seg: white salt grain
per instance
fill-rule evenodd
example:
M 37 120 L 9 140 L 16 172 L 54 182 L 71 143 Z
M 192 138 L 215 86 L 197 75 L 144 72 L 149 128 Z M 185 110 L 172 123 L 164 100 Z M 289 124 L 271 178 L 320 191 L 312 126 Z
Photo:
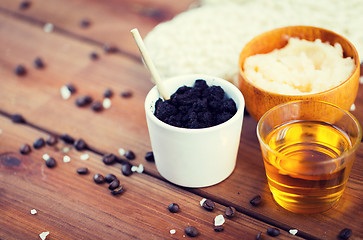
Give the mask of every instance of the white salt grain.
M 71 94 L 71 92 L 67 86 L 63 86 L 60 88 L 60 92 L 63 99 L 66 100 L 70 98 Z
M 296 235 L 298 232 L 298 230 L 296 229 L 290 229 L 289 232 L 291 235 Z
M 176 230 L 175 229 L 171 229 L 170 232 L 170 234 L 175 234 L 176 232 Z
M 206 200 L 206 198 L 203 198 L 200 202 L 200 206 L 204 206 L 203 205 Z
M 350 108 L 350 111 L 355 111 L 356 109 L 356 107 L 354 103 L 353 103 Z
M 37 214 L 37 210 L 35 209 L 33 209 L 29 212 L 33 215 Z
M 63 161 L 66 163 L 70 162 L 71 158 L 67 155 L 66 154 L 63 158 Z
M 222 226 L 224 224 L 225 220 L 223 216 L 224 215 L 219 215 L 215 217 L 214 221 L 214 225 L 217 226 Z
M 43 28 L 44 32 L 49 33 L 53 31 L 54 27 L 55 26 L 51 23 L 46 23 Z
M 85 160 L 84 161 L 89 159 L 89 155 L 86 153 L 87 154 L 82 154 L 80 157 L 81 160 Z
M 144 170 L 144 168 L 142 164 L 139 164 L 139 165 L 136 171 L 139 173 L 142 173 Z
M 362 84 L 363 84 L 363 77 L 362 75 L 359 79 L 359 83 Z
M 45 154 L 41 157 L 46 161 L 51 157 L 47 154 Z
M 132 172 L 136 172 L 138 168 L 137 166 L 132 166 L 131 169 Z
M 103 101 L 103 105 L 102 103 L 103 107 L 103 108 L 107 109 L 111 107 L 111 100 L 109 98 L 105 98 Z
M 43 232 L 38 236 L 43 240 L 47 239 L 46 238 L 49 234 L 49 232 Z
M 120 148 L 119 147 L 118 152 L 121 156 L 124 156 L 126 151 L 124 150 L 126 149 Z

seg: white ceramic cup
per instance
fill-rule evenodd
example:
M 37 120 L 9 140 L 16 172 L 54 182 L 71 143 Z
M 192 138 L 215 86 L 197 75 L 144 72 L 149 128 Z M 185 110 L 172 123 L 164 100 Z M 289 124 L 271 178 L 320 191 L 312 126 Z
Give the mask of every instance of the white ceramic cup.
M 193 86 L 196 79 L 204 79 L 209 86 L 215 85 L 222 87 L 228 97 L 235 101 L 237 108 L 236 114 L 229 120 L 221 124 L 212 127 L 197 129 L 189 129 L 172 126 L 161 121 L 154 115 L 155 103 L 160 97 L 159 93 L 156 87 L 152 88 L 148 94 L 145 101 L 145 109 L 148 128 L 156 166 L 160 174 L 167 180 L 175 184 L 186 187 L 204 187 L 216 184 L 227 178 L 233 171 L 235 167 L 241 132 L 244 112 L 245 102 L 242 94 L 238 88 L 224 79 L 205 75 L 184 75 L 164 80 L 165 87 L 171 96 L 180 86 Z

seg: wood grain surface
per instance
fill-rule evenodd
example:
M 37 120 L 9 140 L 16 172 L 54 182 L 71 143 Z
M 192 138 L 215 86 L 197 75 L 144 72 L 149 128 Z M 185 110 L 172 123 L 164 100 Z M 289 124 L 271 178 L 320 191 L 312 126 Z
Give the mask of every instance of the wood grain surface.
M 197 189 L 181 188 L 166 181 L 159 174 L 154 164 L 145 161 L 144 156 L 151 149 L 144 111 L 144 98 L 153 85 L 150 81 L 150 76 L 140 60 L 139 54 L 129 30 L 137 26 L 143 37 L 156 25 L 187 9 L 192 1 L 140 0 L 136 1 L 34 0 L 28 10 L 18 10 L 20 1 L 0 0 L 0 130 L 0 185 L 0 239 L 38 239 L 41 232 L 50 231 L 49 239 L 162 239 L 166 238 L 183 239 L 185 226 L 194 225 L 200 230 L 199 239 L 254 239 L 258 232 L 263 232 L 264 239 L 268 239 L 266 228 L 278 227 L 282 233 L 277 239 L 301 238 L 306 239 L 335 239 L 342 228 L 351 228 L 353 232 L 351 239 L 363 239 L 363 146 L 359 147 L 356 159 L 344 195 L 336 207 L 324 213 L 312 215 L 299 215 L 288 212 L 275 204 L 268 188 L 261 154 L 255 131 L 257 122 L 247 115 L 244 120 L 241 140 L 235 171 L 228 179 L 215 186 Z M 19 148 L 24 143 L 31 143 L 40 136 L 46 137 L 49 132 L 59 135 L 65 133 L 85 140 L 90 148 L 86 151 L 91 157 L 85 162 L 78 158 L 83 153 L 72 149 L 69 153 L 72 160 L 68 163 L 63 163 L 61 151 L 48 146 L 25 156 L 19 154 Z M 144 164 L 145 172 L 126 177 L 120 173 L 120 164 L 105 166 L 101 160 L 103 153 L 117 153 L 119 148 L 134 151 L 137 158 L 129 162 L 134 165 Z M 88 107 L 80 108 L 75 105 L 76 98 L 83 95 L 90 95 L 96 100 L 102 100 L 104 91 L 109 88 L 114 92 L 111 108 L 96 113 Z M 118 197 L 110 195 L 106 185 L 96 185 L 91 178 L 97 172 L 104 174 L 115 173 L 125 186 L 126 191 Z M 218 233 L 213 231 L 213 220 L 216 215 L 222 214 L 227 206 L 234 206 L 238 210 L 237 217 L 227 220 L 224 232 Z M 353 114 L 363 123 L 363 90 L 360 86 Z M 60 87 L 69 83 L 75 84 L 77 91 L 68 101 L 61 98 Z M 218 204 L 213 212 L 206 212 L 198 203 L 203 198 L 210 198 Z M 48 169 L 41 158 L 44 153 L 54 156 L 59 164 L 53 169 Z M 14 124 L 9 120 L 10 114 L 19 113 L 25 117 L 27 124 Z M 115 53 L 103 53 L 103 43 L 114 43 L 120 50 Z M 181 213 L 170 214 L 166 208 L 171 202 L 177 202 L 181 207 Z M 27 70 L 26 76 L 16 76 L 13 71 L 17 64 L 23 64 Z M 257 194 L 262 195 L 262 204 L 254 208 L 248 201 Z M 33 60 L 40 56 L 46 64 L 44 69 L 33 68 Z M 84 176 L 76 174 L 76 169 L 83 166 L 88 167 L 91 173 Z M 87 17 L 91 23 L 88 28 L 80 28 L 79 21 Z M 51 22 L 55 28 L 51 33 L 44 32 L 43 25 Z M 122 91 L 132 91 L 133 95 L 130 99 L 119 97 Z M 299 229 L 298 237 L 291 236 L 287 231 L 294 228 Z M 99 54 L 99 60 L 90 60 L 89 55 L 92 51 Z M 39 210 L 37 215 L 29 214 L 32 208 Z M 176 229 L 176 235 L 170 235 L 170 229 Z

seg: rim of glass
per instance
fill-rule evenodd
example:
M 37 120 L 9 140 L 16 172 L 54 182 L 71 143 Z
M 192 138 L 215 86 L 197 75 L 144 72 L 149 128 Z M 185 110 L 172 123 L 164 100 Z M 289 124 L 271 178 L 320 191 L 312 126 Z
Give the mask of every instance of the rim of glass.
M 333 158 L 323 161 L 324 163 L 338 160 L 343 158 L 355 151 L 358 147 L 361 141 L 362 137 L 362 129 L 360 124 L 358 120 L 350 112 L 346 111 L 335 105 L 329 102 L 313 100 L 314 101 L 308 100 L 298 100 L 296 101 L 291 101 L 277 105 L 266 112 L 260 119 L 257 125 L 256 131 L 260 144 L 264 144 L 262 145 L 269 151 L 273 153 L 279 158 L 281 159 L 286 158 L 286 156 L 277 151 L 270 148 L 269 146 L 261 136 L 260 133 L 262 123 L 267 116 L 273 111 L 284 106 L 298 103 L 307 102 L 315 102 L 324 104 L 329 105 L 341 111 L 345 114 L 349 116 L 354 122 L 358 130 L 357 140 L 348 151 L 345 152 L 341 155 L 339 157 Z

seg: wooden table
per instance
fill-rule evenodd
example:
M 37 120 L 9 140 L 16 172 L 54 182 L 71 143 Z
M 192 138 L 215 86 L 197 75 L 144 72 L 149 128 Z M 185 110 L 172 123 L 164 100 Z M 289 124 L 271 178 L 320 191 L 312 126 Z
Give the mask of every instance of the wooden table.
M 188 239 L 183 230 L 188 226 L 195 226 L 199 231 L 198 239 L 255 239 L 257 234 L 262 232 L 263 239 L 270 239 L 265 230 L 272 227 L 280 229 L 281 233 L 276 239 L 335 239 L 343 228 L 351 228 L 353 233 L 350 239 L 363 239 L 363 145 L 359 147 L 354 165 L 343 197 L 335 208 L 321 214 L 309 215 L 293 214 L 276 205 L 268 188 L 258 141 L 255 133 L 256 123 L 250 116 L 245 116 L 236 168 L 233 174 L 226 180 L 215 186 L 197 189 L 182 188 L 169 183 L 160 176 L 154 164 L 144 159 L 145 153 L 151 150 L 143 105 L 146 94 L 152 87 L 149 74 L 140 61 L 140 55 L 129 31 L 136 26 L 143 37 L 159 23 L 169 19 L 188 8 L 192 1 L 134 0 L 32 0 L 29 9 L 19 10 L 20 0 L 0 0 L 0 198 L 0 239 L 39 239 L 39 233 L 50 231 L 48 239 Z M 56 147 L 46 146 L 40 149 L 33 149 L 29 155 L 19 154 L 19 148 L 25 143 L 31 144 L 40 137 L 47 138 L 51 133 L 60 136 L 65 133 L 76 139 L 84 138 L 89 148 L 80 152 L 60 140 Z M 106 165 L 101 161 L 104 153 L 112 153 L 118 155 L 118 148 L 135 151 L 136 159 L 128 161 L 134 165 L 143 164 L 145 171 L 127 177 L 121 174 L 120 164 Z M 88 107 L 80 108 L 75 105 L 75 99 L 83 95 L 90 95 L 96 100 L 102 100 L 104 91 L 109 88 L 114 92 L 111 108 L 96 113 Z M 106 184 L 98 185 L 93 182 L 93 175 L 114 173 L 124 186 L 126 192 L 117 196 L 111 195 Z M 223 232 L 214 232 L 213 221 L 216 215 L 223 214 L 227 206 L 234 206 L 238 210 L 234 218 L 226 219 Z M 354 114 L 363 124 L 363 87 L 358 92 Z M 75 84 L 77 91 L 67 100 L 62 99 L 59 88 L 69 83 Z M 208 198 L 216 202 L 216 208 L 209 213 L 199 205 L 202 198 Z M 57 166 L 51 169 L 46 167 L 42 158 L 45 153 L 57 160 Z M 26 120 L 27 124 L 17 124 L 11 121 L 11 114 L 21 114 Z M 14 75 L 14 68 L 22 63 L 28 71 L 25 76 Z M 262 196 L 262 204 L 254 208 L 248 201 L 257 194 Z M 32 61 L 37 57 L 41 57 L 46 65 L 44 69 L 35 69 Z M 106 43 L 116 45 L 119 50 L 114 53 L 105 53 L 102 48 Z M 166 207 L 173 202 L 178 203 L 181 209 L 179 213 L 170 213 Z M 81 176 L 75 172 L 80 167 L 87 167 L 91 173 Z M 80 27 L 79 22 L 83 19 L 89 19 L 91 24 L 87 28 Z M 120 92 L 132 91 L 133 95 L 129 98 L 120 98 Z M 91 60 L 89 55 L 92 51 L 99 54 L 99 60 Z M 43 27 L 48 23 L 53 25 L 52 32 L 46 32 Z M 289 229 L 299 229 L 296 236 L 289 234 Z M 85 153 L 89 154 L 89 160 L 81 160 L 80 156 Z M 69 163 L 62 162 L 65 154 L 72 159 Z M 37 209 L 35 216 L 30 213 L 31 209 Z M 71 149 L 66 154 L 66 147 Z M 173 228 L 176 232 L 171 234 Z

